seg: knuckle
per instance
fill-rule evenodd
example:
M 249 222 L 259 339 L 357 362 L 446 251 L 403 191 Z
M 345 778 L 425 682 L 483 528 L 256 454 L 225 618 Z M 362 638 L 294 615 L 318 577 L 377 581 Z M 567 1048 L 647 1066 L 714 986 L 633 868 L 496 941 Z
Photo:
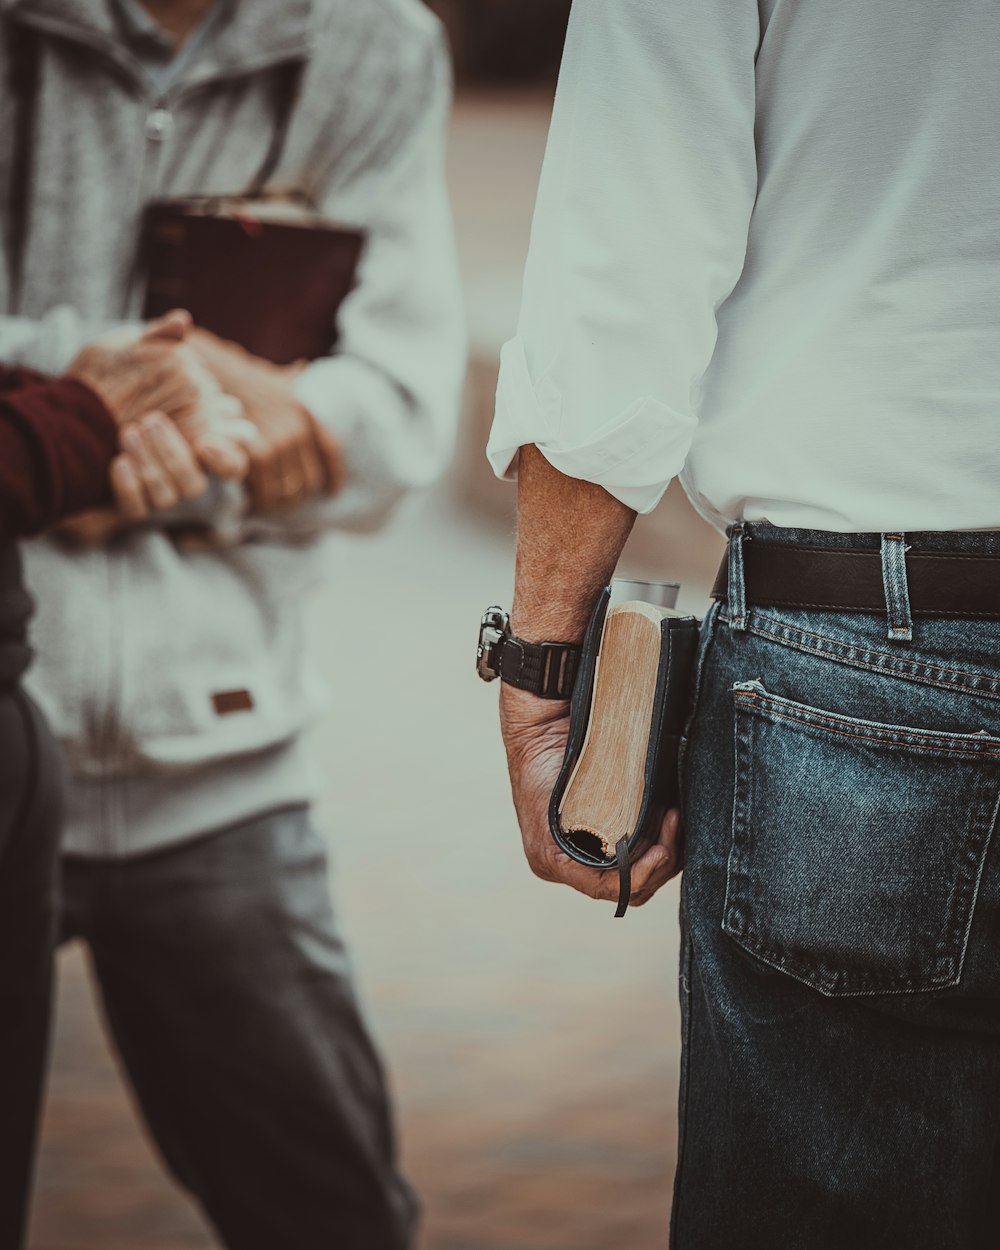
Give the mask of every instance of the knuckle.
M 181 497 L 187 500 L 193 500 L 199 497 L 207 487 L 207 479 L 202 475 L 188 474 L 178 484 Z
M 529 853 L 527 857 L 529 867 L 534 876 L 542 880 L 548 881 L 552 880 L 551 868 L 546 857 L 536 854 Z

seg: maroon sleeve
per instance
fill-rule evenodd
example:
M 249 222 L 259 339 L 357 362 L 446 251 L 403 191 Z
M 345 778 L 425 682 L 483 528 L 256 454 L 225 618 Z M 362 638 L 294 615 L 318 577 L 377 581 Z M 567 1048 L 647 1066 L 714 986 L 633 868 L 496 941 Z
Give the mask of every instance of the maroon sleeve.
M 70 379 L 47 380 L 31 372 L 0 369 L 0 530 L 5 538 L 33 534 L 76 512 L 110 502 L 108 474 L 110 462 L 119 450 L 117 425 L 95 393 L 80 382 Z

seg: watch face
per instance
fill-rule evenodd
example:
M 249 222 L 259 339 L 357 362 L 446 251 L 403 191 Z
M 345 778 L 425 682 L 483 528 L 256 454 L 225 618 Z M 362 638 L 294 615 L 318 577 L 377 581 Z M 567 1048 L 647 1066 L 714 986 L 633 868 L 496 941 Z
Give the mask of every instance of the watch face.
M 499 645 L 508 632 L 509 615 L 497 606 L 492 606 L 484 614 L 480 626 L 477 655 L 477 673 L 483 681 L 492 681 L 499 677 Z

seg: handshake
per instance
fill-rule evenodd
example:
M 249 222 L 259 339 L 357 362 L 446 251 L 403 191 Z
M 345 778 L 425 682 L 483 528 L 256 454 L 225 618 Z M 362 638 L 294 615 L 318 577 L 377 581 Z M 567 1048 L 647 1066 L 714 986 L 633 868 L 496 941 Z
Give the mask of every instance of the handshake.
M 111 466 L 111 485 L 115 506 L 112 513 L 91 514 L 69 525 L 80 537 L 101 538 L 122 525 L 138 522 L 205 493 L 211 476 L 245 482 L 252 507 L 264 511 L 297 506 L 318 495 L 335 492 L 343 482 L 344 468 L 341 446 L 294 397 L 294 380 L 301 366 L 278 367 L 194 326 L 188 313 L 176 310 L 149 324 L 143 332 L 116 331 L 84 347 L 65 372 L 96 392 L 119 426 L 121 451 Z

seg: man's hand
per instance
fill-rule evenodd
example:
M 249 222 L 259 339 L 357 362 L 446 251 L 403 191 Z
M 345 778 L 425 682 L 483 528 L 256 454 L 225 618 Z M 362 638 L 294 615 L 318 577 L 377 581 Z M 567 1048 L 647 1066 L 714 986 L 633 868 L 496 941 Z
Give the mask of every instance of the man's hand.
M 75 377 L 96 392 L 119 425 L 125 426 L 153 412 L 160 412 L 172 421 L 194 450 L 204 468 L 220 477 L 240 478 L 247 473 L 248 457 L 242 441 L 251 429 L 243 420 L 238 402 L 224 393 L 219 383 L 186 343 L 192 329 L 189 315 L 178 310 L 150 323 L 140 335 L 130 330 L 114 332 L 83 348 L 67 369 L 67 376 Z
M 111 464 L 111 484 L 119 513 L 126 522 L 137 523 L 157 512 L 170 510 L 182 502 L 199 498 L 208 488 L 208 480 L 190 446 L 175 426 L 163 414 L 153 413 L 124 428 L 121 434 L 122 453 Z
M 120 433 L 121 452 L 111 463 L 110 480 L 115 506 L 92 510 L 71 518 L 58 527 L 57 533 L 72 544 L 87 547 L 104 544 L 118 534 L 160 512 L 169 511 L 182 502 L 199 498 L 209 486 L 209 480 L 190 445 L 172 422 L 161 413 L 152 413 L 123 427 Z
M 294 382 L 302 366 L 278 367 L 204 330 L 194 330 L 190 344 L 202 363 L 210 370 L 226 392 L 240 400 L 245 414 L 257 429 L 257 439 L 248 446 L 250 465 L 248 484 L 254 506 L 260 510 L 294 507 L 322 493 L 335 493 L 343 483 L 345 471 L 342 447 L 295 397 Z
M 543 880 L 565 884 L 595 899 L 617 902 L 619 885 L 617 872 L 594 870 L 576 862 L 559 847 L 551 836 L 548 821 L 549 801 L 563 761 L 569 728 L 569 703 L 543 700 L 529 693 L 504 685 L 501 690 L 500 715 L 514 802 L 520 826 L 525 855 L 534 874 Z M 666 815 L 657 841 L 633 864 L 631 906 L 641 906 L 680 871 L 679 814 L 674 809 Z

